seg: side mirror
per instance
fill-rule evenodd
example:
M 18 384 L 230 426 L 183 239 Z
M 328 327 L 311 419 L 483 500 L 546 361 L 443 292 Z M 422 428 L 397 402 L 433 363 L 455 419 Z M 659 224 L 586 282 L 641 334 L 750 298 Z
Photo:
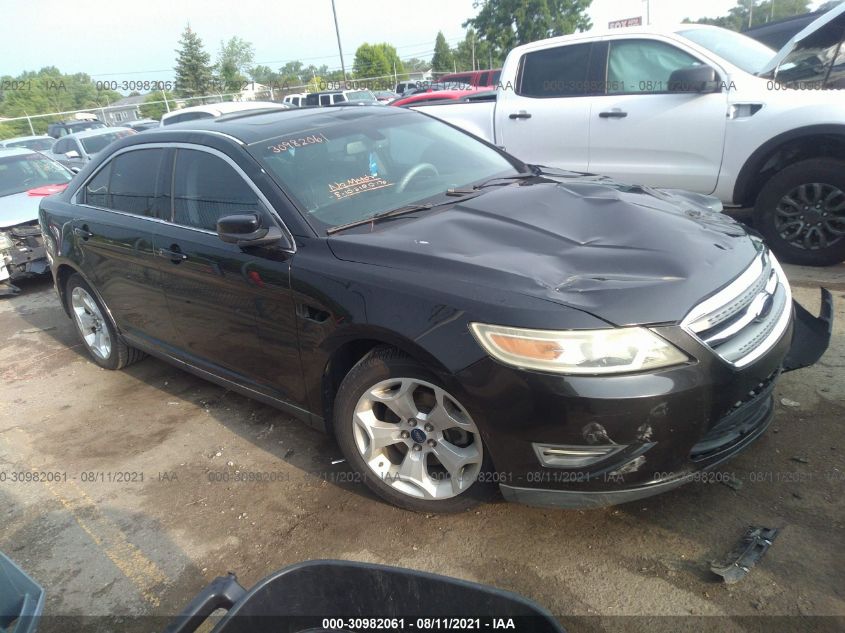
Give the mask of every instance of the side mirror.
M 282 231 L 276 226 L 262 227 L 259 216 L 255 214 L 243 214 L 221 217 L 217 223 L 217 234 L 222 241 L 235 244 L 242 247 L 251 246 L 267 245 L 280 241 L 282 237 Z
M 691 93 L 703 93 L 716 92 L 719 87 L 719 77 L 715 69 L 706 65 L 698 65 L 677 70 L 671 73 L 668 82 L 668 92 Z
M 67 152 L 63 155 L 68 159 L 76 159 L 81 158 L 80 154 L 75 150 L 71 150 Z

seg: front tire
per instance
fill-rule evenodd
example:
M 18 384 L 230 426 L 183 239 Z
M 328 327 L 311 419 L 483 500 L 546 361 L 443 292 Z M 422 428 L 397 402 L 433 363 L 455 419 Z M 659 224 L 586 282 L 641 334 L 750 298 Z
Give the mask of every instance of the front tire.
M 95 363 L 101 367 L 112 370 L 121 369 L 141 359 L 145 356 L 141 351 L 127 345 L 117 332 L 107 311 L 91 288 L 80 275 L 75 273 L 69 277 L 65 289 L 65 296 L 68 310 L 73 320 L 82 343 Z
M 336 398 L 333 421 L 336 438 L 349 464 L 373 492 L 394 505 L 417 512 L 457 512 L 494 497 L 495 489 L 482 474 L 489 471 L 490 460 L 484 448 L 480 432 L 466 409 L 440 385 L 437 379 L 421 365 L 406 355 L 392 348 L 377 348 L 356 364 L 342 382 Z
M 797 264 L 815 266 L 833 265 L 845 260 L 845 161 L 822 159 L 812 159 L 798 162 L 773 175 L 760 192 L 754 210 L 754 226 L 762 233 L 770 247 L 782 260 Z

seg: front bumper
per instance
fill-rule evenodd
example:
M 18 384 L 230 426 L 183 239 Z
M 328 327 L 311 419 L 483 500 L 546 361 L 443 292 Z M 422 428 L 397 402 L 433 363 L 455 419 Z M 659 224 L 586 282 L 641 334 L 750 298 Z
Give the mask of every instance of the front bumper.
M 1 230 L 6 238 L 3 243 L 11 242 L 11 245 L 0 249 L 0 294 L 14 294 L 18 290 L 10 284 L 15 280 L 42 274 L 49 272 L 49 263 L 47 259 L 42 235 L 37 224 L 17 226 Z
M 490 479 L 498 483 L 506 499 L 532 505 L 563 507 L 587 507 L 617 504 L 659 494 L 693 480 L 745 449 L 765 431 L 774 414 L 773 393 L 779 373 L 815 363 L 829 345 L 832 322 L 832 299 L 830 293 L 822 289 L 822 315 L 816 319 L 796 303 L 792 323 L 775 346 L 749 366 L 737 370 L 675 326 L 653 328 L 698 361 L 654 373 L 598 377 L 555 376 L 512 369 L 486 358 L 458 376 L 470 411 L 478 411 L 482 436 L 496 468 Z M 623 446 L 601 461 L 579 468 L 550 468 L 539 462 L 536 444 L 556 446 Z

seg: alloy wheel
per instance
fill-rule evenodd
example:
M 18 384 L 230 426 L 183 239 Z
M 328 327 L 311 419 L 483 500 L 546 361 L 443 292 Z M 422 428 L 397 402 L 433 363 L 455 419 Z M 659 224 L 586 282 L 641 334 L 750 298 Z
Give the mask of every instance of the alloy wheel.
M 353 433 L 356 446 L 367 465 L 381 480 L 399 492 L 415 498 L 439 500 L 455 497 L 470 488 L 477 478 L 482 466 L 483 449 L 478 429 L 468 413 L 453 396 L 440 387 L 420 379 L 392 378 L 375 384 L 361 396 L 354 410 Z
M 111 354 L 112 344 L 108 328 L 104 317 L 93 297 L 82 287 L 76 286 L 71 292 L 71 305 L 75 320 L 84 341 L 89 350 L 98 357 L 104 360 L 108 359 Z
M 845 238 L 845 192 L 835 186 L 822 183 L 805 183 L 794 188 L 781 198 L 775 209 L 775 228 L 782 239 L 795 247 L 807 250 L 817 250 L 824 249 L 839 242 Z

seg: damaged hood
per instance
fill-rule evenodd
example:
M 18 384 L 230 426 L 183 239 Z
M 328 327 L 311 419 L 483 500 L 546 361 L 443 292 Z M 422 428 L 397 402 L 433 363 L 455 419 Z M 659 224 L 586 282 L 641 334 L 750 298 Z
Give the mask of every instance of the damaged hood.
M 22 192 L 0 197 L 0 230 L 21 224 L 35 221 L 38 217 L 38 211 L 40 202 L 44 196 L 32 196 L 28 191 Z
M 790 39 L 778 52 L 756 75 L 766 76 L 774 71 L 798 48 L 804 46 L 812 46 L 811 39 L 820 31 L 825 28 L 834 34 L 835 40 L 841 41 L 845 32 L 845 2 L 842 2 L 819 17 Z M 828 42 L 827 46 L 836 42 Z
M 741 274 L 763 247 L 734 220 L 705 206 L 702 199 L 639 187 L 622 185 L 601 177 L 555 178 L 544 177 L 514 185 L 485 189 L 481 195 L 440 210 L 422 211 L 355 228 L 331 236 L 327 241 L 338 259 L 420 272 L 435 271 L 470 282 L 540 298 L 585 311 L 616 325 L 679 322 L 695 304 Z

